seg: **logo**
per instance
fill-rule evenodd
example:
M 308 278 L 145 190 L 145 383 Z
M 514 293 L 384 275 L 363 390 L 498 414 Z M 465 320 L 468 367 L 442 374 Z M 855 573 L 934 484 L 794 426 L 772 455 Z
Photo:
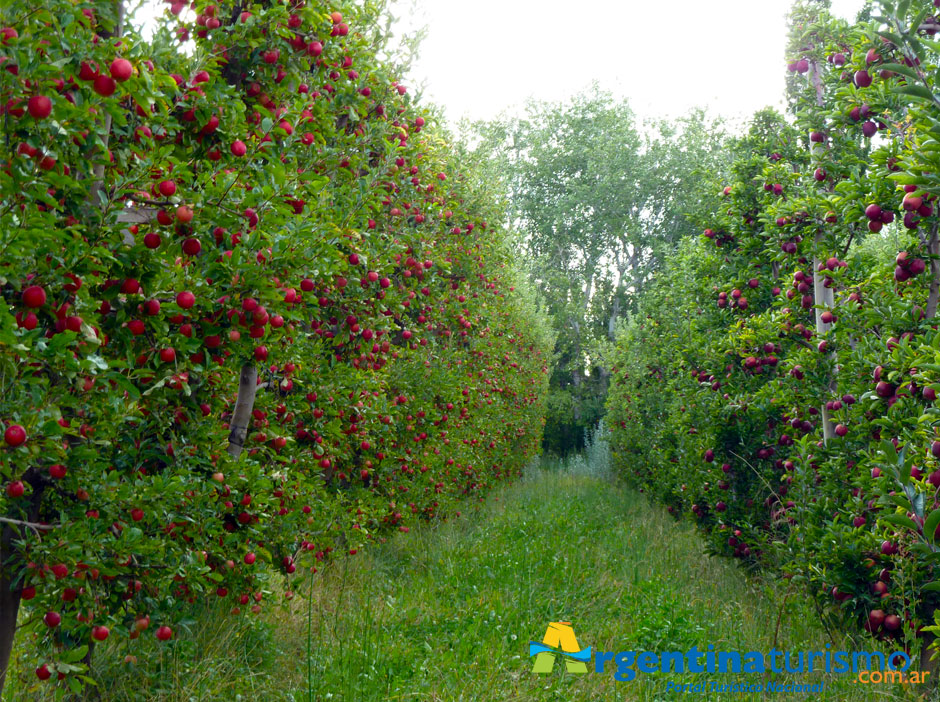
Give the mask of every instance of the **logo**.
M 550 673 L 553 669 L 556 658 L 560 657 L 564 658 L 568 673 L 587 673 L 587 664 L 591 659 L 591 647 L 581 650 L 570 622 L 553 622 L 548 625 L 542 644 L 531 640 L 529 646 L 529 657 L 535 656 L 532 672 L 539 673 Z
M 529 656 L 534 659 L 532 669 L 533 673 L 552 673 L 556 660 L 564 660 L 567 672 L 580 674 L 589 673 L 588 665 L 593 662 L 593 672 L 599 674 L 613 672 L 613 679 L 619 682 L 631 682 L 641 674 L 752 674 L 766 676 L 773 674 L 799 675 L 808 673 L 853 674 L 860 684 L 903 683 L 922 684 L 930 672 L 911 670 L 912 660 L 909 654 L 900 650 L 888 655 L 878 652 L 832 650 L 830 643 L 818 651 L 788 651 L 771 648 L 770 652 L 722 650 L 711 644 L 700 650 L 696 645 L 685 651 L 667 651 L 659 652 L 630 650 L 604 651 L 580 647 L 570 622 L 550 622 L 542 642 L 529 641 Z M 715 680 L 686 683 L 668 680 L 665 687 L 668 692 L 696 693 L 707 692 L 728 694 L 742 692 L 758 693 L 793 692 L 814 693 L 823 691 L 827 681 L 800 682 L 780 681 L 754 682 L 726 682 Z

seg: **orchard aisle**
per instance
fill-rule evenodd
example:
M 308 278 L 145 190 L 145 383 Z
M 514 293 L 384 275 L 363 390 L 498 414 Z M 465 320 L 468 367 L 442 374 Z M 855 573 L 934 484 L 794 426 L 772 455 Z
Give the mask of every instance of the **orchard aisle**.
M 617 683 L 611 672 L 567 676 L 558 668 L 550 675 L 532 674 L 527 641 L 542 639 L 548 621 L 570 620 L 581 646 L 604 650 L 687 650 L 691 647 L 768 652 L 774 645 L 774 628 L 785 591 L 775 586 L 749 585 L 734 564 L 705 557 L 699 537 L 640 496 L 611 485 L 579 460 L 580 471 L 540 470 L 496 495 L 482 509 L 439 528 L 409 534 L 329 572 L 317 586 L 313 633 L 315 700 L 543 700 L 606 699 L 641 700 L 680 699 L 663 691 L 667 676 Z M 826 640 L 809 601 L 793 595 L 787 599 L 777 640 L 778 648 L 824 651 Z M 287 661 L 305 661 L 306 617 L 299 602 L 296 616 L 282 633 L 297 646 L 285 651 Z M 871 688 L 861 689 L 844 678 L 828 694 L 798 697 L 802 699 L 880 699 Z M 306 700 L 306 671 L 303 665 L 290 671 L 293 699 Z M 761 682 L 756 677 L 730 676 L 722 681 Z
M 186 623 L 188 636 L 165 652 L 160 669 L 149 672 L 120 662 L 126 653 L 120 646 L 100 657 L 102 702 L 133 700 L 305 702 L 309 700 L 377 701 L 603 700 L 768 699 L 768 695 L 681 695 L 664 692 L 666 681 L 762 682 L 754 676 L 643 676 L 631 682 L 615 682 L 612 668 L 603 674 L 567 675 L 559 666 L 549 675 L 534 675 L 528 653 L 528 640 L 541 640 L 549 621 L 571 621 L 581 647 L 596 650 L 686 651 L 690 648 L 769 652 L 772 647 L 794 651 L 823 651 L 828 640 L 808 599 L 786 591 L 786 582 L 748 583 L 733 562 L 703 556 L 703 543 L 689 525 L 678 524 L 642 496 L 614 485 L 580 456 L 565 467 L 552 463 L 494 494 L 488 502 L 437 528 L 417 529 L 338 563 L 316 577 L 311 601 L 308 588 L 298 588 L 291 613 L 271 607 L 259 618 L 230 617 L 221 603 Z M 824 695 L 775 695 L 771 699 L 831 700 L 916 699 L 888 686 L 857 686 L 846 677 L 827 680 Z M 866 647 L 839 640 L 835 648 L 854 650 Z M 783 602 L 776 643 L 773 636 Z M 808 676 L 787 682 L 814 682 Z

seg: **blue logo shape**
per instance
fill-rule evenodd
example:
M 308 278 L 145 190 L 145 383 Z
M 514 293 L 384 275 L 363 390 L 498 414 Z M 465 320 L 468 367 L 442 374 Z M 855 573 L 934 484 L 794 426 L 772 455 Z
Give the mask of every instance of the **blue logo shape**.
M 554 648 L 538 642 L 530 641 L 529 646 L 529 653 L 530 657 L 534 656 L 542 652 L 546 652 L 572 659 L 577 661 L 586 663 L 591 661 L 591 647 L 575 652 L 569 652 Z

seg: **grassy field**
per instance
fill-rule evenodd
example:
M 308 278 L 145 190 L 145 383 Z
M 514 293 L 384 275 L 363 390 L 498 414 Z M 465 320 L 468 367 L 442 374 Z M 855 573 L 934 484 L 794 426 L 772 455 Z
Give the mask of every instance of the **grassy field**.
M 192 623 L 191 633 L 164 650 L 160 669 L 146 676 L 137 666 L 121 663 L 125 652 L 118 647 L 97 657 L 103 699 L 230 700 L 342 700 L 352 702 L 376 700 L 526 700 L 821 699 L 828 700 L 925 699 L 926 690 L 888 685 L 858 685 L 850 674 L 826 678 L 823 694 L 680 694 L 666 691 L 667 682 L 767 682 L 759 675 L 641 674 L 632 682 L 616 682 L 612 673 L 567 674 L 560 663 L 547 675 L 532 674 L 527 642 L 543 638 L 548 621 L 571 621 L 581 646 L 604 650 L 687 650 L 691 647 L 744 651 L 823 650 L 829 641 L 806 598 L 786 591 L 785 584 L 748 582 L 734 564 L 705 556 L 696 534 L 638 496 L 596 476 L 582 460 L 573 472 L 540 470 L 499 493 L 477 511 L 434 529 L 417 530 L 340 564 L 315 580 L 311 591 L 298 593 L 292 613 L 267 614 L 247 625 L 218 611 L 208 612 Z M 817 682 L 814 676 L 776 677 L 777 682 Z M 832 649 L 854 650 L 853 644 L 838 640 Z M 22 699 L 38 699 L 28 689 Z

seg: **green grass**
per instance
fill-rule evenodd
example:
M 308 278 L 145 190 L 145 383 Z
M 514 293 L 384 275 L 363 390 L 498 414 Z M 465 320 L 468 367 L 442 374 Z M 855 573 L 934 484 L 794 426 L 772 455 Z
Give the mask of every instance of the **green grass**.
M 368 700 L 463 700 L 678 699 L 681 695 L 664 693 L 666 681 L 763 682 L 758 676 L 643 675 L 631 682 L 617 683 L 611 674 L 566 675 L 559 664 L 551 675 L 533 675 L 527 652 L 528 640 L 541 640 L 548 621 L 571 621 L 582 645 L 604 650 L 685 650 L 714 643 L 716 650 L 768 651 L 773 647 L 778 613 L 783 615 L 775 646 L 787 650 L 825 650 L 826 638 L 805 598 L 785 595 L 772 584 L 748 583 L 734 564 L 702 556 L 702 543 L 690 529 L 678 525 L 639 496 L 592 477 L 544 471 L 537 479 L 509 488 L 472 518 L 399 540 L 350 565 L 346 572 L 330 572 L 317 586 L 315 699 Z M 877 699 L 875 688 L 849 683 L 849 676 L 831 676 L 821 700 Z M 747 695 L 708 694 L 707 700 L 748 699 Z M 904 698 L 887 685 L 881 692 Z
M 330 568 L 294 599 L 291 612 L 272 613 L 248 626 L 215 610 L 198 618 L 188 643 L 182 639 L 164 654 L 162 668 L 150 674 L 121 663 L 123 650 L 111 650 L 109 668 L 102 670 L 103 699 L 226 700 L 423 700 L 526 700 L 819 699 L 830 700 L 925 699 L 894 685 L 860 686 L 848 675 L 827 677 L 824 694 L 776 695 L 665 693 L 666 681 L 766 682 L 758 675 L 641 674 L 633 682 L 615 682 L 612 665 L 605 674 L 568 675 L 560 663 L 547 675 L 532 674 L 527 641 L 541 640 L 549 621 L 571 621 L 581 646 L 604 650 L 686 650 L 692 646 L 738 651 L 824 650 L 828 639 L 807 599 L 779 581 L 748 581 L 733 563 L 703 555 L 702 543 L 689 526 L 678 524 L 644 498 L 583 471 L 576 474 L 542 470 L 495 495 L 481 509 L 437 528 L 418 529 Z M 817 681 L 810 675 L 778 680 L 804 683 Z M 832 649 L 854 650 L 858 646 L 840 640 Z M 309 625 L 314 656 L 306 657 Z M 312 687 L 308 698 L 308 665 Z

